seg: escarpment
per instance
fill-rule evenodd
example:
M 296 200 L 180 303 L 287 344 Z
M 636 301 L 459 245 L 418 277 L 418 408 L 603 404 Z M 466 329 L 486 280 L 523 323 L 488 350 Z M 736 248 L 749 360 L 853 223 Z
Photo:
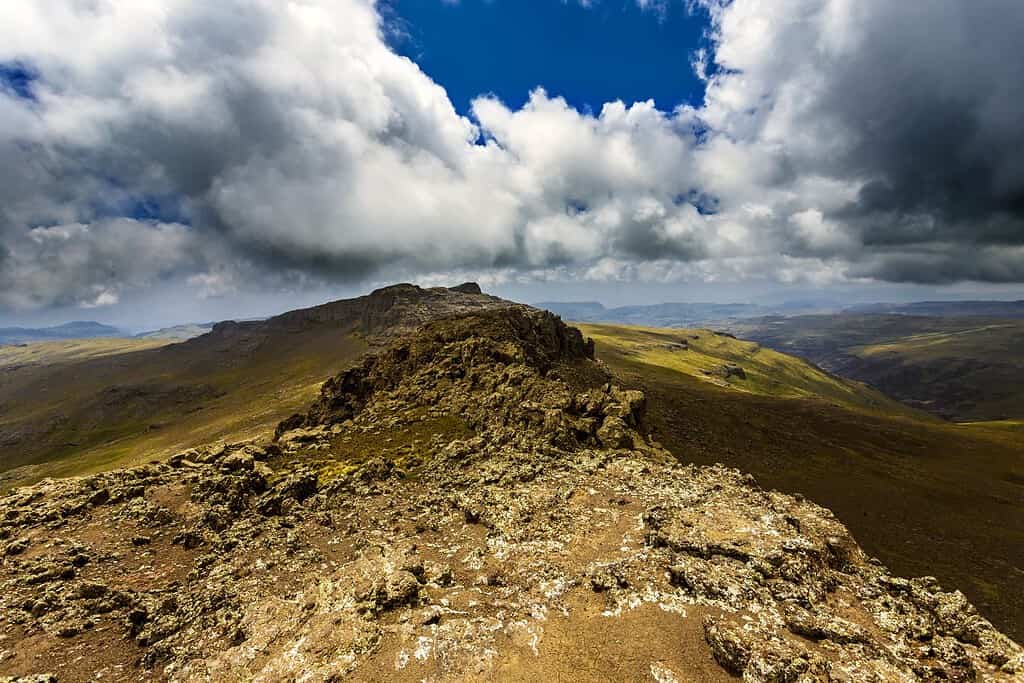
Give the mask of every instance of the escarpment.
M 501 305 L 428 320 L 359 365 L 328 380 L 309 411 L 281 423 L 273 443 L 221 444 L 181 454 L 166 462 L 20 489 L 0 501 L 0 536 L 5 544 L 0 597 L 0 674 L 54 674 L 58 679 L 279 680 L 499 680 L 812 681 L 1018 680 L 1024 671 L 1024 652 L 973 610 L 961 594 L 928 578 L 900 579 L 863 553 L 839 521 L 809 500 L 759 488 L 748 475 L 727 468 L 686 466 L 645 434 L 643 393 L 618 388 L 594 357 L 592 344 L 553 315 L 517 305 Z

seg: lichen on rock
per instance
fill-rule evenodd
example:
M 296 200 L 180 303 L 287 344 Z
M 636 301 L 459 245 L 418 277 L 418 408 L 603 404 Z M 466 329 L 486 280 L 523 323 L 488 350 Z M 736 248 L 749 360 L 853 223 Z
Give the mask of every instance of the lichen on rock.
M 810 681 L 1021 680 L 1024 652 L 976 612 L 958 592 L 947 592 L 932 579 L 899 579 L 863 553 L 838 519 L 807 500 L 759 488 L 750 476 L 728 468 L 683 465 L 645 433 L 645 395 L 619 386 L 593 358 L 593 345 L 550 313 L 504 304 L 428 322 L 327 383 L 311 409 L 282 423 L 274 442 L 209 446 L 160 463 L 18 489 L 0 500 L 0 538 L 6 543 L 0 574 L 0 674 L 80 678 L 192 680 L 539 680 L 560 675 L 586 680 L 683 680 Z M 569 669 L 573 657 L 585 657 L 586 667 Z

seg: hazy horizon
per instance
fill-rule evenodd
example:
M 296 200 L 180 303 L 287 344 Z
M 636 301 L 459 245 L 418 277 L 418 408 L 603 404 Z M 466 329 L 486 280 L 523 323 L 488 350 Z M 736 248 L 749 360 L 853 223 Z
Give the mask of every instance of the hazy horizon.
M 1022 3 L 1010 0 L 981 3 L 800 0 L 764 4 L 751 0 L 537 0 L 306 0 L 302 3 L 176 0 L 5 3 L 0 13 L 0 245 L 0 324 L 34 325 L 89 318 L 142 330 L 198 320 L 256 317 L 361 293 L 400 280 L 435 286 L 476 279 L 490 292 L 522 301 L 596 300 L 609 306 L 670 301 L 776 302 L 813 297 L 841 303 L 974 298 L 1024 298 L 1024 149 Z

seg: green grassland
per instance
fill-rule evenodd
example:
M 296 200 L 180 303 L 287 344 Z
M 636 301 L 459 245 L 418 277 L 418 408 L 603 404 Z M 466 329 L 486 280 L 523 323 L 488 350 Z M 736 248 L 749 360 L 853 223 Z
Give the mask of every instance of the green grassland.
M 834 376 L 801 359 L 764 348 L 757 344 L 705 329 L 672 329 L 593 324 L 582 324 L 579 328 L 598 343 L 645 364 L 676 371 L 705 382 L 737 391 L 782 398 L 822 400 L 841 406 L 900 414 L 915 414 L 913 410 L 858 382 Z M 743 369 L 743 376 L 719 372 L 724 365 Z
M 945 586 L 961 588 L 986 616 L 1019 640 L 1024 636 L 1024 422 L 952 424 L 904 408 L 889 410 L 871 404 L 873 394 L 851 393 L 809 365 L 723 336 L 708 340 L 708 347 L 691 339 L 692 359 L 683 361 L 684 350 L 668 354 L 655 346 L 692 332 L 583 325 L 596 342 L 596 352 L 622 384 L 643 389 L 648 394 L 648 429 L 681 459 L 699 464 L 720 462 L 754 474 L 763 486 L 802 494 L 835 512 L 865 548 L 900 575 L 935 575 Z M 709 380 L 702 370 L 725 359 L 748 369 L 748 377 L 766 376 L 741 389 L 742 380 L 723 385 Z
M 284 331 L 234 339 L 199 338 L 178 345 L 156 340 L 86 340 L 0 348 L 0 489 L 46 477 L 80 474 L 166 456 L 192 446 L 213 441 L 255 438 L 270 434 L 281 419 L 309 405 L 324 380 L 363 355 L 367 346 L 359 337 L 330 327 L 294 333 Z
M 806 358 L 841 376 L 862 381 L 905 403 L 955 421 L 987 421 L 1024 418 L 1024 320 L 965 317 L 942 318 L 899 315 L 865 315 L 842 314 L 827 316 L 803 316 L 763 319 L 733 326 L 732 330 L 742 337 L 753 339 L 766 346 Z

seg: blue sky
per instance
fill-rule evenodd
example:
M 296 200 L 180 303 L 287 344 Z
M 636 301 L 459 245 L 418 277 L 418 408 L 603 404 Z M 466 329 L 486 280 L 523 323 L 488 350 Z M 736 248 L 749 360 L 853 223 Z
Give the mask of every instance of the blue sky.
M 445 88 L 458 111 L 465 114 L 473 97 L 492 93 L 514 109 L 524 104 L 530 91 L 540 85 L 551 95 L 564 97 L 576 109 L 598 111 L 603 103 L 618 100 L 628 103 L 653 99 L 661 111 L 686 103 L 700 105 L 705 90 L 690 65 L 694 51 L 705 45 L 706 15 L 687 11 L 684 2 L 670 3 L 661 11 L 640 9 L 634 0 L 602 0 L 585 7 L 576 1 L 530 0 L 461 0 L 456 3 L 439 0 L 388 0 L 383 11 L 393 32 L 389 39 L 394 50 L 416 61 L 425 72 Z
M 0 323 L 92 317 L 134 327 L 265 314 L 402 280 L 432 285 L 476 279 L 492 292 L 523 300 L 599 299 L 610 305 L 678 300 L 757 301 L 827 296 L 847 301 L 1024 296 L 1024 127 L 1019 126 L 1024 95 L 1021 0 L 898 2 L 887 0 L 361 0 L 46 1 L 5 3 L 0 29 L 0 271 Z M 706 83 L 693 68 L 698 53 L 719 72 Z

